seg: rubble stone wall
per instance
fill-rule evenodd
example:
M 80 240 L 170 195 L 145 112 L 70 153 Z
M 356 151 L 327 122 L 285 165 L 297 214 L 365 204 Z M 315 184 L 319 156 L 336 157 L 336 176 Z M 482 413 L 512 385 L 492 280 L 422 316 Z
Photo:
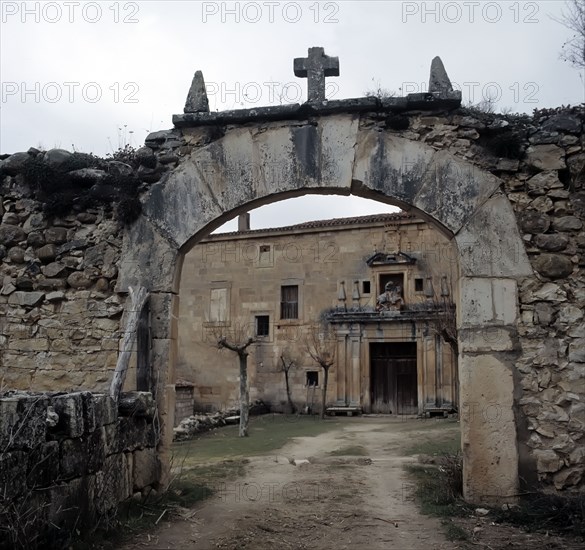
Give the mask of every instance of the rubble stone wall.
M 151 393 L 133 392 L 123 394 L 118 405 L 107 395 L 87 392 L 65 393 L 31 393 L 9 392 L 0 396 L 0 540 L 10 543 L 12 537 L 25 535 L 33 547 L 64 547 L 73 528 L 95 527 L 114 514 L 119 503 L 131 497 L 144 495 L 157 486 L 161 469 L 155 449 L 159 439 L 156 408 Z M 27 533 L 21 532 L 28 523 Z

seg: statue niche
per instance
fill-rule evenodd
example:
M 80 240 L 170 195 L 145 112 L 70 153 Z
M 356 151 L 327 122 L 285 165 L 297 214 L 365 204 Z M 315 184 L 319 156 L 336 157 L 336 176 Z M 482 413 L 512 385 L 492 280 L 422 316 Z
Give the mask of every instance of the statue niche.
M 396 285 L 389 281 L 385 286 L 385 291 L 377 297 L 376 311 L 398 311 L 402 310 L 404 303 L 402 292 L 402 285 Z

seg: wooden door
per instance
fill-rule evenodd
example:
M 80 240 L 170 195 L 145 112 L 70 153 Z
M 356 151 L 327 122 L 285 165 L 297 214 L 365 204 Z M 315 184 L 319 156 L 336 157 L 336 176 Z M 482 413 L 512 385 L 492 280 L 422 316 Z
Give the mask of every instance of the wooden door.
M 371 367 L 370 371 L 371 389 L 371 412 L 375 413 L 398 414 L 416 414 L 418 410 L 418 404 L 416 350 L 416 342 L 402 342 L 400 343 L 371 343 L 370 348 Z

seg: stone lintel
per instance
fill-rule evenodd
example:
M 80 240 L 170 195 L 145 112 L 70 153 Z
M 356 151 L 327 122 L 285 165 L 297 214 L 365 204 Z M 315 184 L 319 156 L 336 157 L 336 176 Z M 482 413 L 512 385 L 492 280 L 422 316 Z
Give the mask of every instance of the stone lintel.
M 457 109 L 461 104 L 461 91 L 411 94 L 405 97 L 395 97 L 380 99 L 373 97 L 356 98 L 326 101 L 318 104 L 310 103 L 273 106 L 205 113 L 203 112 L 173 115 L 173 123 L 175 127 L 191 127 L 221 124 L 237 124 L 249 122 L 256 122 L 301 119 L 311 116 L 320 116 L 344 113 L 350 113 L 376 111 L 391 112 L 402 112 L 412 110 L 435 111 Z

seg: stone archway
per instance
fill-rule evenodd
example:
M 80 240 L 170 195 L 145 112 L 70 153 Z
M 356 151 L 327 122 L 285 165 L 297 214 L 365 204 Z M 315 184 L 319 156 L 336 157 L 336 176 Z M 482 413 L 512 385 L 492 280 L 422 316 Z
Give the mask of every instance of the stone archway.
M 174 354 L 176 350 L 176 319 L 178 308 L 178 286 L 183 256 L 200 238 L 234 215 L 277 200 L 309 193 L 356 195 L 395 204 L 429 220 L 457 242 L 460 269 L 458 314 L 461 417 L 465 497 L 472 502 L 514 501 L 518 486 L 518 447 L 514 400 L 515 386 L 513 368 L 517 353 L 516 329 L 518 314 L 517 280 L 533 274 L 520 237 L 514 212 L 507 198 L 500 192 L 501 180 L 454 155 L 373 127 L 361 127 L 358 114 L 344 113 L 299 120 L 267 121 L 232 126 L 222 137 L 210 139 L 206 127 L 182 128 L 185 150 L 176 167 L 150 188 L 144 203 L 144 214 L 126 234 L 118 290 L 141 284 L 152 290 L 153 362 L 159 376 L 158 394 L 167 445 L 172 434 Z

